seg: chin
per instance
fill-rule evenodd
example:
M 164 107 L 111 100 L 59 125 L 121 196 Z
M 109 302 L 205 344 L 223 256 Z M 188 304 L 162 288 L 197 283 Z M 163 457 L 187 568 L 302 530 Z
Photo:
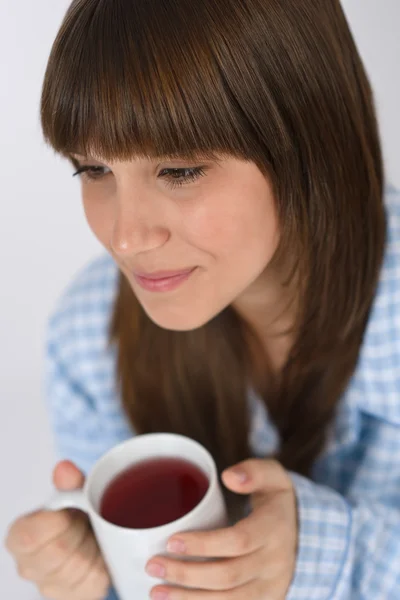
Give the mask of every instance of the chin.
M 189 309 L 186 311 L 160 310 L 156 311 L 148 310 L 144 305 L 143 308 L 150 319 L 160 328 L 172 331 L 192 331 L 201 328 L 217 315 L 202 311 L 194 311 Z

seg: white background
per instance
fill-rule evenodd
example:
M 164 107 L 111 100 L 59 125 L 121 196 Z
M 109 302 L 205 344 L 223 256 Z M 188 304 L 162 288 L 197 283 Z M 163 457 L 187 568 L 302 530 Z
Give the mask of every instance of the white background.
M 38 110 L 41 85 L 48 54 L 69 0 L 0 0 L 0 268 L 0 597 L 9 600 L 37 600 L 39 595 L 31 585 L 18 579 L 12 562 L 2 546 L 8 525 L 16 516 L 41 504 L 51 490 L 50 475 L 54 460 L 51 435 L 43 405 L 42 365 L 45 322 L 50 309 L 62 289 L 80 266 L 101 251 L 86 225 L 80 203 L 78 182 L 70 177 L 70 168 L 54 156 L 43 144 L 39 127 Z M 400 102 L 399 68 L 400 62 L 400 0 L 344 0 L 344 5 L 375 89 L 388 172 L 391 181 L 400 187 L 400 119 L 398 113 Z

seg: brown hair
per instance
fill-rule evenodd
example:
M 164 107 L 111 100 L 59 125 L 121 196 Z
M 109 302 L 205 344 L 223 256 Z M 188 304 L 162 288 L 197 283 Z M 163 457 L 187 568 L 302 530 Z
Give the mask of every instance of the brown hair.
M 118 345 L 118 379 L 126 413 L 137 432 L 172 431 L 192 436 L 211 450 L 221 469 L 249 456 L 248 386 L 252 386 L 261 396 L 282 440 L 277 455 L 286 468 L 307 474 L 323 446 L 327 428 L 334 416 L 335 408 L 355 368 L 377 282 L 385 241 L 385 223 L 381 150 L 371 88 L 344 15 L 338 0 L 113 0 L 74 0 L 55 40 L 44 81 L 41 110 L 44 137 L 56 151 L 68 157 L 69 152 L 91 153 L 110 161 L 138 156 L 154 157 L 226 154 L 255 162 L 270 177 L 274 187 L 282 236 L 280 252 L 295 255 L 297 279 L 302 282 L 295 342 L 281 376 L 275 377 L 266 360 L 256 363 L 258 341 L 231 306 L 201 328 L 186 332 L 167 331 L 156 326 L 144 313 L 122 273 L 110 329 L 110 341 Z

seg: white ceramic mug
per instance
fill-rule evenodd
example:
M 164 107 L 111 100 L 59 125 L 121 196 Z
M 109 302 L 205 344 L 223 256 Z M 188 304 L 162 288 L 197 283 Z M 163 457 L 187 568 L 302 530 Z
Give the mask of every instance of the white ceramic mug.
M 146 574 L 145 565 L 150 558 L 158 554 L 166 554 L 166 545 L 170 536 L 183 531 L 213 529 L 226 526 L 228 522 L 227 513 L 214 461 L 208 451 L 198 443 L 186 437 L 173 434 L 156 433 L 137 436 L 115 447 L 105 454 L 93 467 L 86 480 L 83 490 L 68 492 L 57 492 L 45 508 L 51 510 L 57 510 L 65 508 L 78 508 L 88 513 L 96 537 L 109 570 L 115 588 L 121 600 L 148 600 L 151 588 L 160 582 Z M 202 470 L 208 477 L 209 487 L 205 496 L 193 510 L 174 522 L 150 529 L 128 529 L 110 523 L 100 516 L 100 503 L 105 490 L 114 477 L 133 464 L 152 458 L 164 457 L 184 458 Z

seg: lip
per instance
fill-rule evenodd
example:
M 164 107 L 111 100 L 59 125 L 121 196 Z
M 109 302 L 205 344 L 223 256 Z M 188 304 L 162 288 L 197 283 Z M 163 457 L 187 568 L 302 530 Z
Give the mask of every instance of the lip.
M 188 280 L 197 267 L 194 267 L 189 269 L 178 271 L 159 271 L 152 273 L 139 272 L 137 271 L 133 273 L 136 282 L 145 290 L 155 292 L 163 292 L 172 291 Z

